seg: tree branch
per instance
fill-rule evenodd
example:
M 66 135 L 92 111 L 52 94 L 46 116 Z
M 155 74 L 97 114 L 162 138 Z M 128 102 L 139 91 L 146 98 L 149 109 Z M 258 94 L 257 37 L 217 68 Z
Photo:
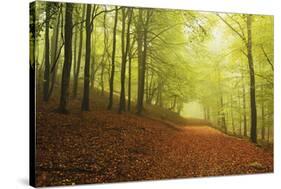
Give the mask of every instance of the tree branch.
M 261 47 L 261 48 L 265 57 L 266 57 L 268 63 L 270 64 L 272 71 L 274 71 L 274 67 L 272 62 L 270 60 L 266 52 L 265 51 L 264 47 L 263 46 L 262 44 Z
M 246 38 L 242 35 L 244 34 L 239 33 L 235 28 L 230 25 L 232 24 L 230 24 L 223 18 L 218 14 L 216 14 L 226 25 L 240 37 L 245 43 L 246 45 L 247 43 Z
M 63 42 L 58 52 L 58 55 L 56 57 L 54 64 L 53 63 L 51 70 L 51 74 L 54 70 L 54 68 L 55 68 L 61 53 L 61 51 L 64 45 L 64 42 Z
M 245 35 L 244 31 L 240 23 L 239 22 L 229 15 L 226 15 L 239 26 L 239 28 L 241 31 L 243 37 L 246 38 Z

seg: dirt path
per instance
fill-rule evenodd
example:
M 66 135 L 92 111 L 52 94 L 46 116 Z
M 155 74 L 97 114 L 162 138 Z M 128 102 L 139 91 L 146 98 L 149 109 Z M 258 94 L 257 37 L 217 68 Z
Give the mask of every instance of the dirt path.
M 222 175 L 237 174 L 273 172 L 273 155 L 256 146 L 248 141 L 228 136 L 214 129 L 207 126 L 191 126 L 181 127 L 168 124 L 163 122 L 129 114 L 122 114 L 122 115 L 107 111 L 95 111 L 87 113 L 80 113 L 64 115 L 51 112 L 42 112 L 38 111 L 36 127 L 37 135 L 37 141 L 36 162 L 38 186 L 65 185 L 89 183 L 94 183 L 157 179 Z
M 166 141 L 165 146 L 168 146 L 168 149 L 159 161 L 166 168 L 167 178 L 172 177 L 191 177 L 215 175 L 222 175 L 241 174 L 254 173 L 273 172 L 273 157 L 271 153 L 267 152 L 246 140 L 226 135 L 215 129 L 208 126 L 185 126 L 182 130 Z

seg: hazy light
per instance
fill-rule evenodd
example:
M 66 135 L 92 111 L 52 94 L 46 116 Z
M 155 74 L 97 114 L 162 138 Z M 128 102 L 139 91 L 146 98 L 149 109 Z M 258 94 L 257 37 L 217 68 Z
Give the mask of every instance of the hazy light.
M 181 114 L 181 115 L 185 117 L 199 118 L 204 119 L 204 114 L 202 105 L 196 101 L 191 101 L 193 102 L 185 103 L 184 106 L 183 110 Z

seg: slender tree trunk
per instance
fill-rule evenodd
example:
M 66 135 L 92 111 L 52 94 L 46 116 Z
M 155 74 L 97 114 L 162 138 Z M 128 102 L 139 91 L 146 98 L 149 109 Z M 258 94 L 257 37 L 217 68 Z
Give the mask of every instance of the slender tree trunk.
M 147 44 L 148 26 L 150 18 L 150 12 L 148 9 L 146 12 L 146 18 L 145 22 L 143 26 L 140 24 L 143 22 L 142 13 L 143 10 L 140 9 L 138 23 L 139 21 L 138 28 L 138 56 L 143 56 L 138 60 L 139 62 L 139 73 L 138 90 L 137 109 L 137 114 L 141 114 L 143 110 L 144 91 L 145 85 L 146 61 L 147 61 Z
M 143 12 L 143 9 L 139 9 L 137 29 L 137 43 L 138 61 L 138 84 L 137 103 L 137 113 L 140 114 L 141 114 L 143 107 L 143 86 L 145 84 L 141 83 L 143 82 L 143 75 L 144 70 L 143 59 L 143 28 L 142 24 L 143 20 L 142 16 Z
M 143 42 L 143 59 L 142 57 L 143 64 L 142 62 L 143 67 L 142 74 L 143 74 L 142 79 L 144 81 L 140 82 L 142 83 L 141 89 L 142 87 L 142 96 L 141 109 L 140 113 L 142 112 L 143 106 L 143 101 L 145 89 L 146 76 L 146 72 L 148 76 L 148 70 L 146 66 L 147 64 L 147 48 L 148 50 L 147 44 L 148 46 L 147 39 L 148 31 L 149 15 L 149 11 L 147 10 L 146 20 L 146 24 L 144 25 Z M 148 80 L 147 82 L 147 90 L 148 90 Z M 148 91 L 145 92 L 149 93 L 148 92 Z
M 207 120 L 207 111 L 205 106 L 203 107 L 204 115 L 204 119 Z
M 91 90 L 93 93 L 94 95 L 95 79 L 96 73 L 98 69 L 95 69 L 96 63 L 97 62 L 96 59 L 96 42 L 97 34 L 96 30 L 97 28 L 94 24 L 93 26 L 92 43 L 91 41 L 92 45 L 93 51 L 91 54 L 91 61 L 90 65 L 91 63 L 90 70 L 91 70 L 90 75 L 90 84 Z
M 159 80 L 157 83 L 157 91 L 155 103 L 156 106 L 159 106 L 159 100 L 160 96 L 159 87 Z
M 243 71 L 241 72 L 242 76 L 242 85 L 243 95 L 242 93 L 243 97 L 243 125 L 244 131 L 243 129 L 244 133 L 244 136 L 247 137 L 247 120 L 246 105 L 246 97 L 245 84 L 244 75 Z
M 261 126 L 262 124 L 261 134 L 262 140 L 265 140 L 265 112 L 264 97 L 264 86 L 262 85 L 261 91 L 262 95 L 261 104 Z
M 132 55 L 130 50 L 128 58 L 128 99 L 127 108 L 129 112 L 131 109 L 131 67 Z
M 159 101 L 159 105 L 162 109 L 163 105 L 163 96 L 162 98 L 163 94 L 162 96 L 163 87 L 163 83 L 164 83 L 162 79 L 161 78 L 158 88 Z
M 232 131 L 234 135 L 236 134 L 235 127 L 234 117 L 233 110 L 233 99 L 232 94 L 230 99 L 231 107 L 230 112 L 231 116 L 230 114 L 231 117 Z
M 241 137 L 242 133 L 242 123 L 241 108 L 241 102 L 240 95 L 240 91 L 238 88 L 238 95 L 237 93 L 238 101 L 238 107 L 239 121 L 239 134 Z
M 113 43 L 112 52 L 111 69 L 110 82 L 109 89 L 110 87 L 109 96 L 109 103 L 107 108 L 110 109 L 112 108 L 113 102 L 113 98 L 114 82 L 115 66 L 115 61 L 116 45 L 116 35 L 118 19 L 118 8 L 119 7 L 115 6 L 115 16 L 113 32 Z
M 126 107 L 125 90 L 125 80 L 126 66 L 127 58 L 130 47 L 130 26 L 132 14 L 132 10 L 128 8 L 127 12 L 128 16 L 128 21 L 126 35 L 126 45 L 125 42 L 125 34 L 126 26 L 125 28 L 126 16 L 125 9 L 122 9 L 122 31 L 121 42 L 122 48 L 121 46 L 122 51 L 122 55 L 121 74 L 121 84 L 120 99 L 119 108 L 119 112 L 125 111 Z
M 151 73 L 150 80 L 149 80 L 147 88 L 148 88 L 148 96 L 147 103 L 150 104 L 151 104 L 154 97 L 155 90 L 152 88 L 154 88 L 153 79 L 154 75 L 153 71 L 149 72 Z
M 91 48 L 90 43 L 91 45 L 91 32 L 92 28 L 91 23 L 91 12 L 92 8 L 90 4 L 87 4 L 86 21 L 86 45 L 85 49 L 86 53 L 85 57 L 84 76 L 84 87 L 82 103 L 82 111 L 89 111 L 90 107 L 89 106 L 89 80 L 90 82 L 89 74 L 90 64 Z
M 132 66 L 131 68 L 133 55 L 132 53 L 135 42 L 135 37 L 132 39 L 134 39 L 132 43 L 131 45 L 130 43 L 130 49 L 128 53 L 128 100 L 127 107 L 128 111 L 131 111 L 131 84 L 132 70 Z M 132 17 L 133 15 L 133 9 L 132 11 Z
M 224 109 L 223 95 L 221 95 L 220 100 L 220 106 L 221 112 L 220 110 L 221 120 L 222 128 L 226 134 L 227 132 L 226 121 Z
M 123 111 L 125 111 L 125 66 L 126 62 L 125 47 L 125 42 L 126 18 L 125 8 L 122 8 L 122 25 L 121 42 L 121 50 L 122 54 L 121 61 L 121 80 L 120 79 L 121 83 L 120 98 L 119 103 L 119 113 Z
M 251 141 L 255 143 L 257 142 L 257 118 L 256 105 L 255 86 L 255 74 L 253 61 L 252 50 L 252 15 L 248 15 L 247 18 L 247 35 L 248 33 L 247 49 L 248 61 L 250 76 L 250 95 L 251 113 Z
M 71 3 L 66 3 L 65 16 L 65 30 L 64 34 L 65 38 L 64 53 L 64 62 L 62 75 L 61 88 L 61 94 L 60 99 L 59 112 L 63 113 L 67 113 L 67 107 L 69 92 L 69 83 L 71 70 L 72 58 L 72 12 L 73 8 Z
M 77 96 L 77 90 L 79 82 L 78 83 L 79 78 L 80 68 L 82 56 L 83 37 L 83 29 L 84 25 L 83 22 L 80 25 L 79 39 L 79 43 L 78 52 L 76 68 L 74 76 L 73 89 L 73 98 L 76 98 Z M 84 20 L 85 16 L 85 13 L 86 5 L 83 5 L 82 14 L 82 20 Z
M 144 88 L 145 96 L 145 100 L 146 104 L 148 104 L 149 98 L 149 92 L 150 94 L 149 87 L 149 83 L 148 85 L 149 79 L 149 68 L 148 68 L 144 71 L 146 72 L 145 75 L 146 79 L 145 77 L 145 90 Z
M 218 120 L 220 127 L 221 125 L 221 128 L 226 134 L 227 132 L 226 120 L 225 116 L 226 118 L 224 107 L 223 90 L 222 90 L 221 73 L 220 68 L 219 65 L 217 70 L 218 74 L 218 85 L 220 94 L 219 101 L 219 108 L 220 106 L 218 114 L 220 118 L 219 122 Z
M 46 26 L 45 33 L 45 65 L 44 74 L 43 91 L 43 100 L 47 102 L 48 100 L 49 91 L 50 75 L 50 65 L 49 56 L 50 58 L 49 51 L 50 51 L 49 44 L 49 30 L 50 12 L 50 6 L 49 2 L 46 2 L 46 6 L 45 9 L 46 13 L 46 17 L 45 26 Z
M 175 111 L 176 106 L 177 102 L 177 96 L 175 95 L 173 99 L 171 110 L 174 111 Z
M 103 61 L 101 64 L 101 72 L 100 76 L 101 90 L 101 94 L 103 97 L 104 93 L 104 75 L 105 65 Z
M 59 59 L 57 59 L 58 54 L 57 50 L 58 51 L 59 34 L 60 30 L 60 17 L 61 13 L 59 11 L 58 16 L 56 22 L 56 26 L 55 26 L 52 38 L 52 42 L 51 47 L 52 48 L 51 53 L 51 65 L 54 66 L 55 66 L 53 70 L 51 70 L 51 84 L 48 95 L 48 99 L 50 99 L 51 96 L 53 91 L 56 80 L 57 70 L 57 61 L 59 61 Z
M 73 80 L 75 77 L 75 73 L 77 69 L 77 44 L 78 32 L 77 25 L 75 28 L 74 41 L 74 45 L 73 60 Z
M 267 128 L 267 140 L 269 144 L 270 142 L 270 125 L 268 125 Z
M 101 89 L 101 94 L 103 97 L 104 93 L 104 75 L 106 63 L 106 59 L 107 60 L 105 56 L 106 56 L 107 46 L 108 41 L 107 36 L 106 21 L 106 12 L 104 15 L 103 25 L 104 29 L 104 42 L 103 57 L 101 63 L 101 71 L 100 75 Z M 106 11 L 106 6 L 105 9 Z

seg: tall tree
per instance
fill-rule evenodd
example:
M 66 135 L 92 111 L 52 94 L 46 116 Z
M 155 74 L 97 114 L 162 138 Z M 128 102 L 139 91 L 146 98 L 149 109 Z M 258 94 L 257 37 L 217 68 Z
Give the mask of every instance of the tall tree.
M 101 93 L 102 97 L 104 95 L 105 87 L 104 81 L 105 79 L 105 72 L 106 64 L 108 60 L 108 37 L 107 24 L 106 20 L 107 20 L 106 14 L 107 16 L 107 9 L 105 5 L 104 7 L 104 13 L 103 24 L 104 34 L 103 32 L 104 37 L 103 46 L 104 46 L 103 50 L 103 54 L 101 62 L 101 68 L 100 77 Z
M 133 48 L 135 41 L 135 37 L 134 39 L 131 45 L 130 44 L 130 49 L 128 53 L 128 99 L 127 108 L 129 112 L 131 109 L 131 84 L 132 70 L 132 66 Z M 133 15 L 133 12 L 132 13 Z
M 113 98 L 114 82 L 115 66 L 115 62 L 116 46 L 116 35 L 118 19 L 118 8 L 119 7 L 115 6 L 115 15 L 113 31 L 113 43 L 112 48 L 111 65 L 111 70 L 110 79 L 110 83 L 109 88 L 110 86 L 109 95 L 109 103 L 107 108 L 110 109 L 112 108 L 113 102 Z
M 256 94 L 255 83 L 255 74 L 253 61 L 252 48 L 252 15 L 247 15 L 247 33 L 248 37 L 247 44 L 247 53 L 248 63 L 250 74 L 250 95 L 251 113 L 251 138 L 252 142 L 256 143 L 257 141 L 257 120 L 256 101 L 256 97 L 255 92 Z
M 218 14 L 216 15 L 241 39 L 247 50 L 245 53 L 242 49 L 243 54 L 247 57 L 249 70 L 250 82 L 250 100 L 251 120 L 251 133 L 250 138 L 251 136 L 251 141 L 255 143 L 257 142 L 257 120 L 256 101 L 256 97 L 255 92 L 256 94 L 255 83 L 255 73 L 253 60 L 252 49 L 252 15 L 246 15 L 246 23 L 247 37 L 244 33 L 240 23 L 237 20 L 234 22 L 239 23 L 240 28 L 241 32 L 235 28 L 225 19 Z
M 59 61 L 59 57 L 61 48 L 60 49 L 58 48 L 59 42 L 60 24 L 61 14 L 62 6 L 60 6 L 57 18 L 56 17 L 56 22 L 54 26 L 54 28 L 51 45 L 51 64 L 52 66 L 50 71 L 51 77 L 51 85 L 48 94 L 48 99 L 51 97 L 54 87 L 56 81 L 56 77 L 58 68 L 57 63 Z
M 81 65 L 82 53 L 83 40 L 84 22 L 81 22 L 79 30 L 79 41 L 78 54 L 77 58 L 76 69 L 74 70 L 74 74 L 73 91 L 73 97 L 76 98 L 77 96 L 78 81 L 80 70 Z M 82 13 L 82 17 L 81 20 L 83 21 L 85 18 L 85 13 L 86 5 L 83 5 Z
M 138 83 L 137 102 L 137 112 L 139 115 L 142 111 L 143 105 L 143 94 L 144 90 L 142 86 L 143 76 L 144 69 L 143 66 L 143 28 L 143 9 L 139 9 L 138 13 L 137 30 L 137 44 L 138 62 Z
M 137 26 L 137 35 L 138 55 L 138 86 L 137 105 L 137 114 L 141 114 L 143 110 L 144 91 L 145 85 L 146 62 L 147 60 L 147 52 L 148 38 L 147 40 L 148 34 L 148 30 L 150 19 L 152 15 L 152 11 L 150 10 L 146 10 L 145 18 L 143 18 L 143 10 L 139 9 L 138 23 Z
M 68 113 L 67 108 L 69 93 L 69 83 L 71 70 L 72 58 L 72 18 L 73 4 L 69 3 L 66 3 L 65 14 L 65 20 L 64 35 L 65 39 L 64 52 L 64 61 L 62 74 L 61 87 L 60 103 L 59 106 L 58 111 L 62 113 Z
M 125 82 L 126 66 L 127 58 L 130 46 L 130 26 L 131 22 L 132 12 L 130 8 L 127 8 L 127 14 L 125 8 L 123 8 L 122 11 L 122 24 L 121 43 L 122 58 L 121 63 L 121 88 L 120 95 L 119 112 L 125 111 L 126 107 L 125 88 Z M 126 26 L 126 18 L 128 14 L 128 20 L 127 29 Z M 125 37 L 125 33 L 126 35 L 126 40 Z
M 85 57 L 84 76 L 84 87 L 82 103 L 82 111 L 89 111 L 90 107 L 89 106 L 89 91 L 90 77 L 89 73 L 90 65 L 91 47 L 90 45 L 91 43 L 91 35 L 92 27 L 91 18 L 92 8 L 90 4 L 87 4 L 86 17 L 86 43 L 85 50 L 86 52 Z
M 46 13 L 45 30 L 45 65 L 44 72 L 43 89 L 43 97 L 44 101 L 48 101 L 49 92 L 50 76 L 50 59 L 49 61 L 50 56 L 49 51 L 50 53 L 49 42 L 49 36 L 50 18 L 50 3 L 48 2 L 46 2 L 45 9 Z
M 242 93 L 243 101 L 242 99 L 243 103 L 243 134 L 246 138 L 247 136 L 247 121 L 246 106 L 246 94 L 245 83 L 243 69 L 241 72 L 242 79 L 241 77 L 242 81 Z

